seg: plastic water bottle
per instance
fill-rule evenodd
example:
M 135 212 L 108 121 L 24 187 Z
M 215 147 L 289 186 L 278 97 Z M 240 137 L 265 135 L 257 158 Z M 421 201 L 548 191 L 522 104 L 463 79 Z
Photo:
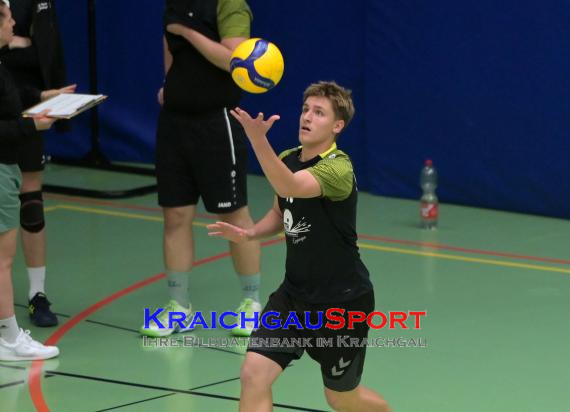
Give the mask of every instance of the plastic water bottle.
M 435 192 L 437 185 L 437 181 L 438 175 L 431 159 L 427 159 L 421 171 L 420 182 L 423 193 L 420 202 L 420 208 L 421 224 L 424 229 L 436 229 L 438 220 L 438 199 Z

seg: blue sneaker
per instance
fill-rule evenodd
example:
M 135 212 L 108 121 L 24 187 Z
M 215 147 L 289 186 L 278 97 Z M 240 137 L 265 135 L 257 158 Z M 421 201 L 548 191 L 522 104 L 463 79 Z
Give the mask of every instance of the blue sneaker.
M 28 304 L 29 316 L 31 321 L 35 326 L 42 327 L 49 327 L 58 325 L 58 320 L 56 316 L 50 309 L 51 304 L 48 300 L 46 295 L 41 292 L 37 292 Z

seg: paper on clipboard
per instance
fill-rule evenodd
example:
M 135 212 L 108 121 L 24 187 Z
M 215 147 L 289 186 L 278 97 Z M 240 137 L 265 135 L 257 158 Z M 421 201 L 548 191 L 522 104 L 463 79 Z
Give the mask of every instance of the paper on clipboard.
M 78 94 L 71 94 L 63 93 L 47 100 L 25 111 L 23 115 L 27 117 L 33 116 L 42 112 L 42 111 L 49 110 L 48 117 L 68 119 L 102 102 L 108 96 L 102 95 Z

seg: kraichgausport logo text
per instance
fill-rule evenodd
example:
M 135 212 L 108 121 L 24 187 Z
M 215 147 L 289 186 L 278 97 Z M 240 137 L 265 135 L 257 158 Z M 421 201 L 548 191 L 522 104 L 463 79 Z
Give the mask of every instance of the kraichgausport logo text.
M 272 330 L 281 328 L 286 329 L 290 328 L 315 330 L 323 327 L 334 330 L 346 328 L 352 331 L 357 323 L 365 323 L 372 329 L 381 329 L 385 327 L 389 329 L 401 329 L 410 329 L 405 323 L 408 319 L 413 319 L 413 329 L 421 329 L 421 316 L 427 316 L 427 311 L 391 311 L 387 314 L 380 311 L 375 311 L 367 314 L 360 311 L 347 311 L 341 308 L 331 308 L 326 311 L 320 311 L 316 312 L 318 318 L 311 321 L 311 311 L 305 311 L 301 317 L 304 321 L 299 320 L 299 315 L 294 311 L 290 311 L 285 320 L 281 319 L 281 313 L 274 311 L 269 311 L 265 313 L 255 312 L 249 317 L 246 312 L 237 313 L 232 311 L 227 311 L 219 313 L 215 311 L 203 313 L 199 311 L 195 313 L 190 323 L 185 324 L 187 315 L 183 312 L 169 312 L 167 325 L 160 321 L 159 317 L 165 309 L 159 309 L 151 313 L 150 309 L 144 308 L 144 328 L 149 328 L 149 323 L 154 322 L 159 329 L 179 327 L 181 329 L 193 329 L 200 325 L 203 329 L 224 329 L 245 328 L 247 322 L 253 322 L 254 328 L 258 329 L 261 323 L 264 328 Z

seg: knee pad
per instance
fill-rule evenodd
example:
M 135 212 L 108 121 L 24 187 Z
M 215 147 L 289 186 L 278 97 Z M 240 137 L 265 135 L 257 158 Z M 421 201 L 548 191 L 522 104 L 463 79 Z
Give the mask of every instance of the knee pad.
M 32 233 L 39 233 L 45 226 L 42 192 L 40 191 L 35 191 L 33 192 L 23 193 L 19 195 L 21 204 L 20 209 L 20 225 L 25 230 Z

